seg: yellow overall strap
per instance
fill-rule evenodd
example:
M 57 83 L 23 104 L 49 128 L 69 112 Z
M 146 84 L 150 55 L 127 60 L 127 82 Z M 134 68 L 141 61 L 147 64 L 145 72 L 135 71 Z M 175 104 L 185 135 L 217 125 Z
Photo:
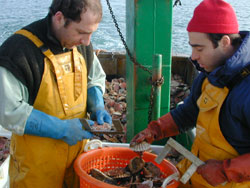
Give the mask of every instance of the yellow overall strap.
M 43 42 L 35 36 L 35 35 L 28 31 L 23 29 L 16 31 L 15 34 L 19 34 L 24 36 L 31 40 L 39 49 L 43 44 Z
M 74 67 L 75 75 L 74 79 L 75 79 L 74 85 L 75 93 L 74 95 L 76 100 L 79 97 L 82 92 L 82 86 L 83 82 L 82 73 L 82 68 L 81 68 L 82 66 L 80 62 L 80 57 L 82 56 L 76 55 L 80 52 L 77 51 L 77 48 L 73 48 L 73 55 Z
M 51 50 L 47 48 L 46 50 L 45 50 L 41 48 L 42 47 L 44 43 L 36 36 L 30 32 L 26 30 L 22 29 L 14 33 L 17 34 L 19 34 L 24 36 L 31 40 L 38 48 L 40 48 L 44 55 L 52 62 L 55 72 L 57 80 L 59 93 L 60 93 L 60 97 L 63 105 L 64 111 L 66 114 L 68 109 L 67 99 L 64 86 L 63 83 L 62 75 L 63 71 L 61 67 L 56 63 L 57 61 L 55 57 L 51 51 Z

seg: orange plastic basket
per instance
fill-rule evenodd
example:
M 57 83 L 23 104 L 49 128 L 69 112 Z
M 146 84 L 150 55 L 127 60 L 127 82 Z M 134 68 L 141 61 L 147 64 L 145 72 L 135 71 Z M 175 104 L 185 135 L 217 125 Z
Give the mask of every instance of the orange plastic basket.
M 129 162 L 133 158 L 138 155 L 129 148 L 117 147 L 106 147 L 92 150 L 82 154 L 78 156 L 74 163 L 74 168 L 77 174 L 80 178 L 80 187 L 83 188 L 122 188 L 122 187 L 109 184 L 103 182 L 96 179 L 89 175 L 89 173 L 92 168 L 96 168 L 104 172 L 113 169 L 120 167 L 125 167 Z M 158 166 L 163 174 L 164 178 L 178 171 L 175 166 L 166 160 L 163 160 L 160 165 L 155 162 L 156 155 L 144 151 L 143 158 L 146 162 L 151 162 Z M 174 181 L 165 188 L 174 188 L 178 187 L 179 183 L 180 182 Z

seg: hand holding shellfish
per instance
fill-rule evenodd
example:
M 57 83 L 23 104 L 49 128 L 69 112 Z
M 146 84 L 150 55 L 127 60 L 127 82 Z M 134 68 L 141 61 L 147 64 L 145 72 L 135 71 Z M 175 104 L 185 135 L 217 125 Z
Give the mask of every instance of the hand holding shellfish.
M 130 148 L 134 151 L 139 152 L 146 151 L 150 149 L 150 145 L 154 140 L 154 134 L 151 134 L 152 131 L 151 131 L 148 128 L 144 129 L 144 130 L 140 132 L 136 135 L 134 137 L 131 141 L 130 144 Z

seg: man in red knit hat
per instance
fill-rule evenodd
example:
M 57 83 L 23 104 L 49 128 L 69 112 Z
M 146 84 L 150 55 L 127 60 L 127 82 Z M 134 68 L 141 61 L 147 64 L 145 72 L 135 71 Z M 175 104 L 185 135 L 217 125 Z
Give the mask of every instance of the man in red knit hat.
M 147 128 L 137 134 L 130 143 L 132 146 L 144 141 L 151 143 L 155 140 L 161 139 L 165 137 L 174 136 L 193 128 L 196 127 L 196 136 L 192 148 L 192 153 L 206 163 L 198 167 L 197 171 L 186 185 L 181 185 L 181 187 L 203 188 L 219 187 L 234 188 L 245 188 L 250 187 L 250 98 L 250 61 L 250 37 L 249 32 L 239 32 L 236 15 L 231 5 L 222 0 L 204 0 L 195 8 L 193 16 L 187 27 L 189 38 L 189 43 L 192 48 L 191 60 L 196 66 L 200 73 L 194 81 L 190 95 L 185 99 L 184 103 L 158 119 L 158 120 L 150 122 Z M 177 166 L 181 173 L 184 173 L 191 164 L 187 159 L 183 159 Z

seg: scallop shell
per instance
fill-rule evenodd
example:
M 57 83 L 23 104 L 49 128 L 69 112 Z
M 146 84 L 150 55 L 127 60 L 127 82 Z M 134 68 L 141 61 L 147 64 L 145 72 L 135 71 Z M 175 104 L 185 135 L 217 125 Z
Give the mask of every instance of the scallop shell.
M 137 156 L 132 159 L 130 161 L 128 165 L 129 169 L 132 174 L 136 174 L 138 172 L 142 170 L 145 164 L 145 161 L 140 157 Z
M 136 152 L 142 152 L 150 150 L 151 148 L 150 144 L 145 141 L 142 142 L 133 146 L 130 146 L 130 150 L 131 149 Z

